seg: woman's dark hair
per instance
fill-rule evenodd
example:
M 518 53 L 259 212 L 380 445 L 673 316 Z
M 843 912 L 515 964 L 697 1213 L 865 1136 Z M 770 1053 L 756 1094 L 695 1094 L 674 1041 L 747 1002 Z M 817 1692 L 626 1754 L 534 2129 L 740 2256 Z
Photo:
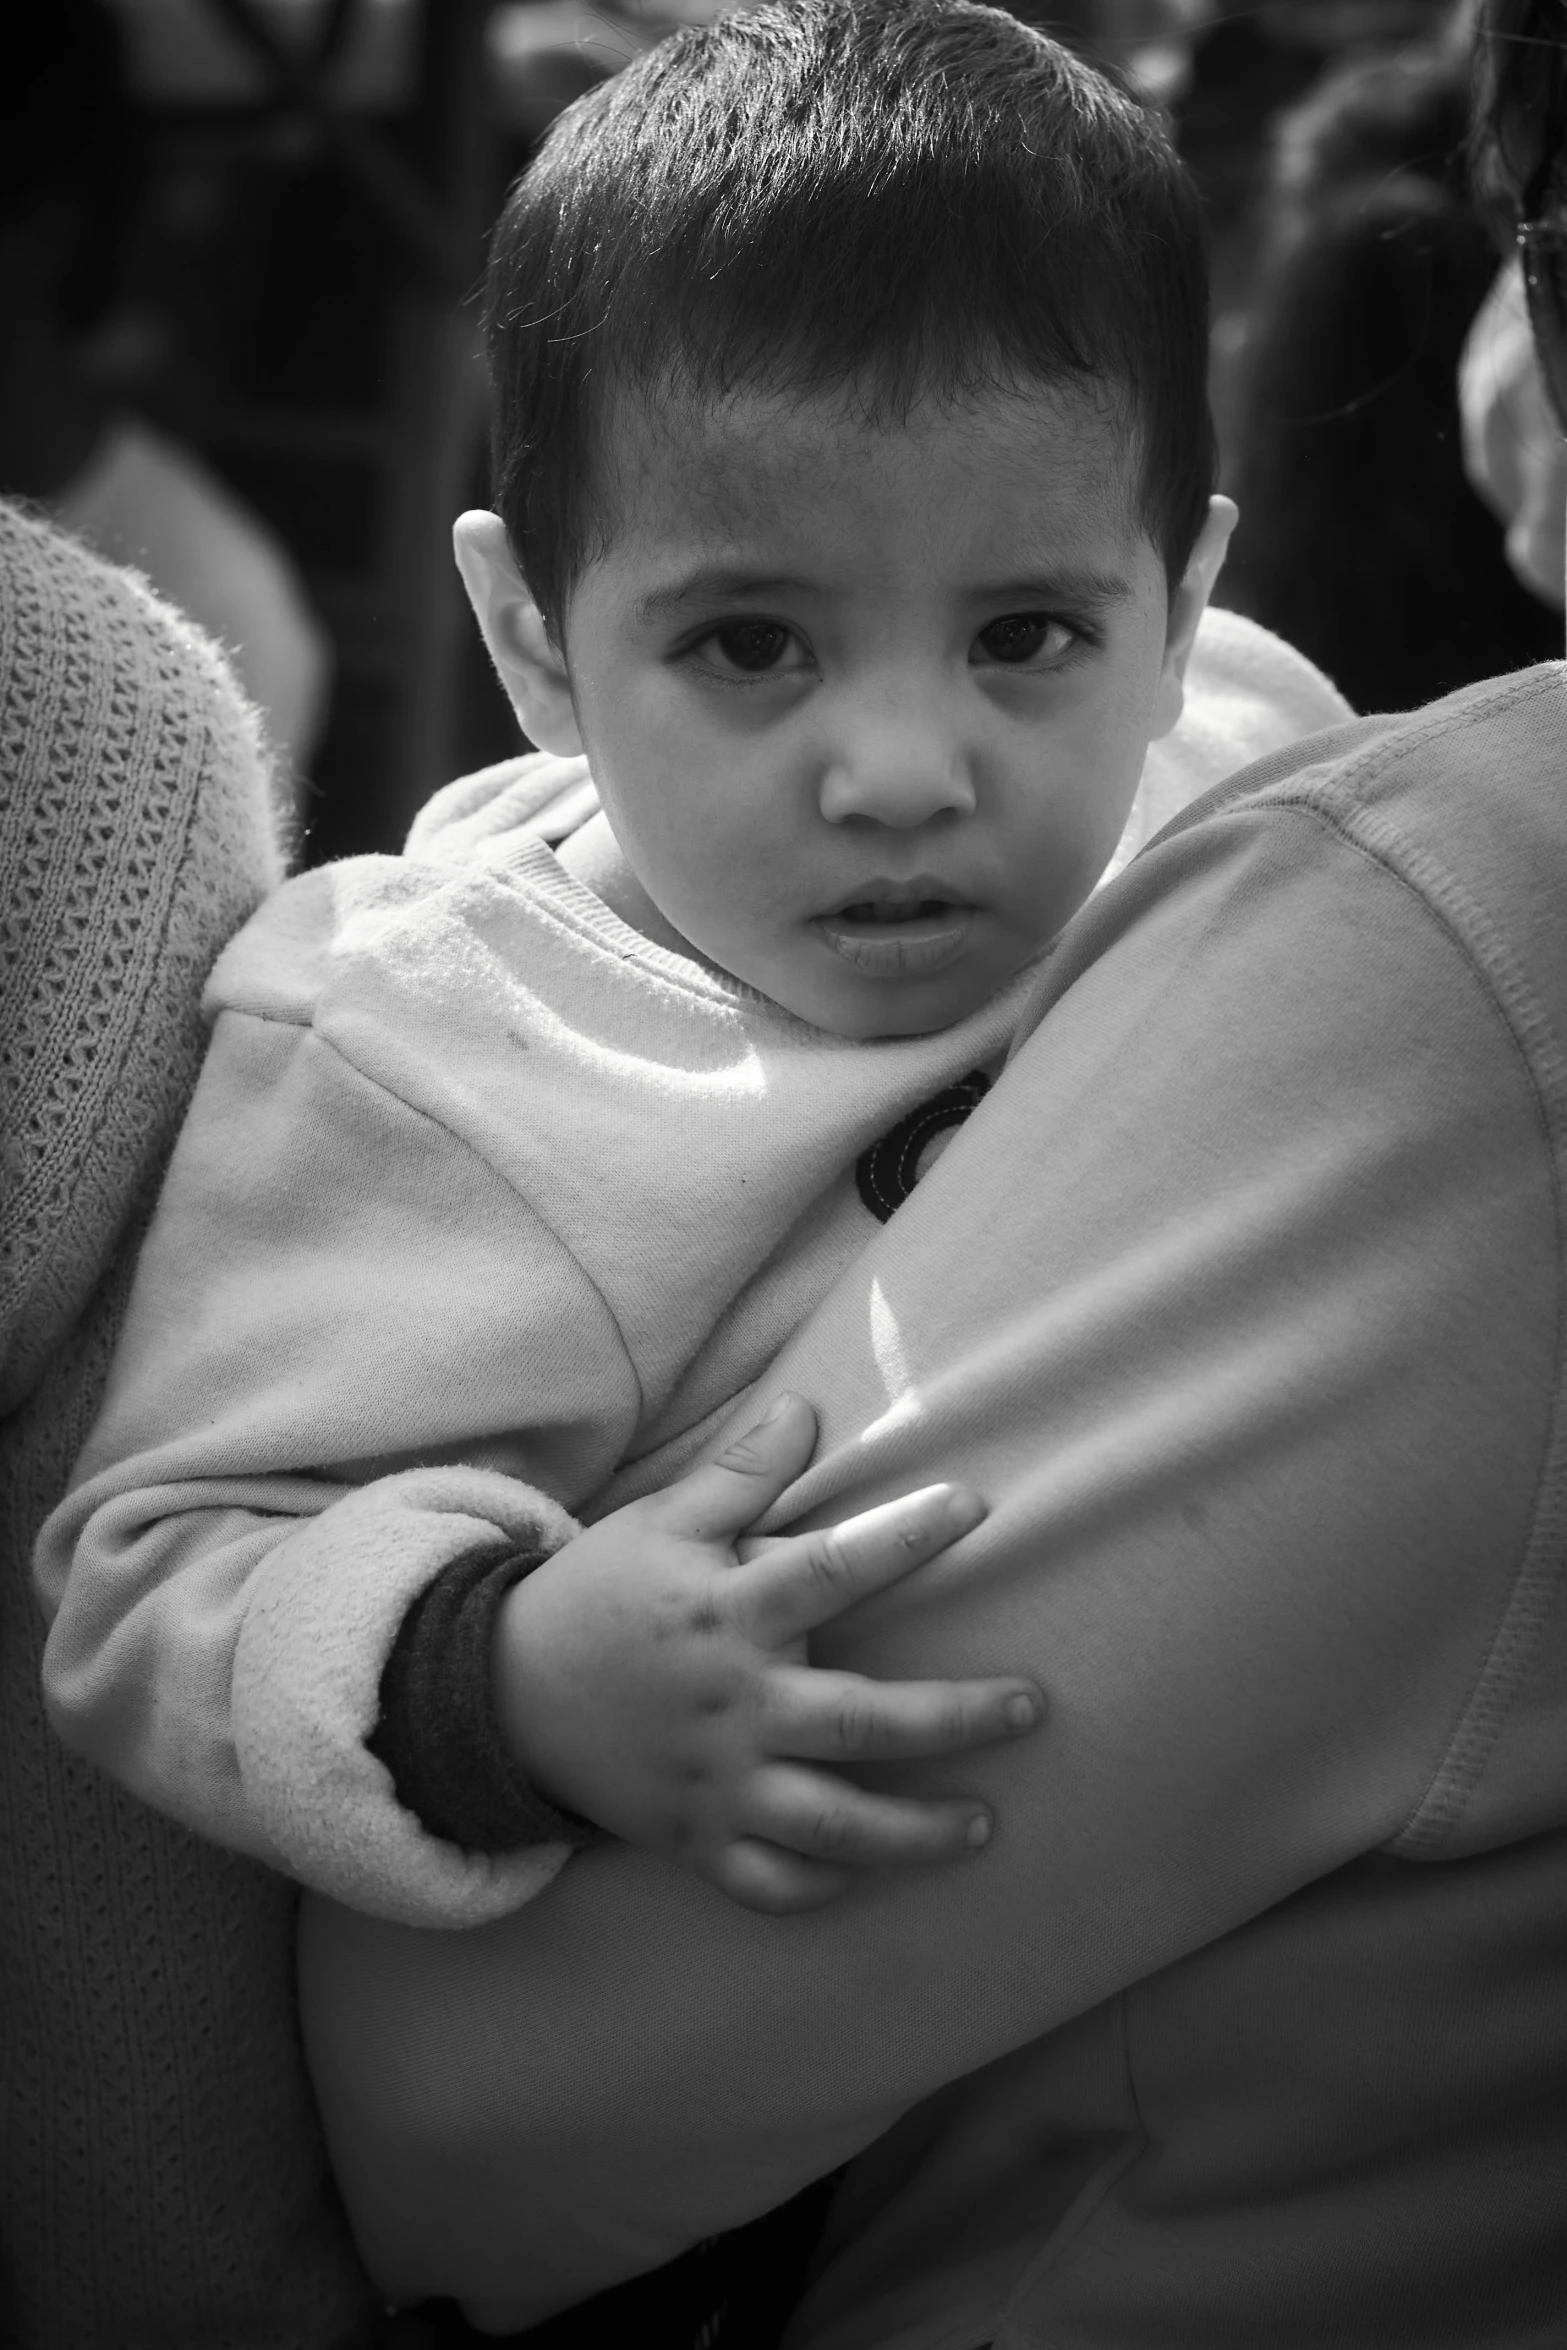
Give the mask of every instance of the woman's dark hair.
M 1242 511 L 1218 599 L 1278 632 L 1321 665 L 1358 709 L 1404 709 L 1560 650 L 1560 617 L 1529 594 L 1506 565 L 1502 528 L 1470 487 L 1463 464 L 1456 375 L 1465 338 L 1497 270 L 1494 240 L 1464 195 L 1465 58 L 1445 44 L 1346 63 L 1278 125 L 1271 219 L 1249 312 L 1250 334 L 1231 387 L 1227 479 Z
M 1549 187 L 1560 200 L 1567 200 L 1567 0 L 1483 0 L 1474 15 L 1470 147 L 1471 167 L 1477 194 L 1492 210 L 1505 237 L 1520 218 L 1537 208 Z
M 0 85 L 0 233 L 15 234 L 52 200 L 68 202 L 72 215 L 71 233 L 60 256 L 53 301 L 58 323 L 68 333 L 86 333 L 98 326 L 116 294 L 142 177 L 141 138 L 127 83 L 123 38 L 114 12 L 100 0 L 48 0 L 48 5 L 13 10 Z
M 922 395 L 960 399 L 1001 387 L 1081 385 L 1118 401 L 1138 463 L 1136 509 L 1174 584 L 1185 568 L 1213 487 L 1215 463 L 1207 399 L 1207 281 L 1201 214 L 1193 186 L 1154 116 L 1099 72 L 1003 12 L 961 0 L 773 0 L 771 4 L 675 35 L 567 110 L 512 193 L 492 241 L 485 323 L 495 399 L 494 498 L 529 587 L 554 630 L 588 548 L 606 407 L 616 393 L 720 399 L 742 386 L 802 395 L 842 390 L 872 422 L 898 421 Z

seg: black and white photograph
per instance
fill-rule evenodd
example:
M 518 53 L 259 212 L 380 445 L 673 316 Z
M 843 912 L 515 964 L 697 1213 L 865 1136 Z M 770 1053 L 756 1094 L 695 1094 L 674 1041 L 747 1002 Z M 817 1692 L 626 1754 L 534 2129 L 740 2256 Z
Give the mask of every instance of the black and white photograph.
M 0 2350 L 1567 2350 L 1567 0 L 64 0 L 13 0 L 0 41 Z

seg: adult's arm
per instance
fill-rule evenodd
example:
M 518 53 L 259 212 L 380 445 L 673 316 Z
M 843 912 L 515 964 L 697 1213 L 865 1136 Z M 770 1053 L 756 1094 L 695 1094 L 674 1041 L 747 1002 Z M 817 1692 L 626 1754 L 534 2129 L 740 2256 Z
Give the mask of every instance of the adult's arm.
M 943 2085 L 1080 2014 L 1368 1851 L 1436 1859 L 1554 1820 L 1529 1680 L 1561 1541 L 1559 1157 L 1567 958 L 1552 879 L 1563 859 L 1561 679 L 1541 671 L 1463 696 L 1400 731 L 1384 721 L 1262 768 L 1172 830 L 1080 918 L 1049 967 L 1039 1024 L 992 1098 L 775 1367 L 819 1406 L 823 1446 L 776 1518 L 822 1523 L 938 1474 L 973 1483 L 993 1513 L 961 1548 L 821 1641 L 822 1657 L 885 1673 L 1029 1671 L 1051 1697 L 1039 1739 L 962 1765 L 961 1783 L 994 1802 L 997 1838 L 977 1864 L 866 1886 L 831 1910 L 782 1924 L 741 1915 L 663 1867 L 613 1849 L 590 1854 L 523 1915 L 461 1938 L 392 1931 L 317 1904 L 305 1922 L 303 1996 L 314 2073 L 360 2248 L 389 2292 L 509 2299 L 519 2318 L 564 2306 L 788 2195 Z

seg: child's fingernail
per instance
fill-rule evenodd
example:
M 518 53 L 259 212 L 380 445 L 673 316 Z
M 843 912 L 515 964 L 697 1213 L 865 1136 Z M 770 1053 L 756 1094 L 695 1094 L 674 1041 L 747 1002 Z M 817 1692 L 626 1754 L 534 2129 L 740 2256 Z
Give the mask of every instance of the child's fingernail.
M 987 1844 L 991 1836 L 991 1822 L 985 1814 L 976 1814 L 970 1821 L 966 1830 L 966 1843 L 970 1849 L 979 1849 Z
M 971 1530 L 980 1523 L 986 1514 L 985 1504 L 976 1494 L 959 1488 L 946 1495 L 944 1512 L 947 1524 L 959 1533 Z
M 1016 1732 L 1023 1732 L 1033 1728 L 1038 1718 L 1038 1710 L 1035 1700 L 1026 1694 L 1019 1693 L 1007 1701 L 1004 1711 L 1008 1728 Z
M 759 1430 L 772 1426 L 783 1416 L 791 1400 L 790 1394 L 786 1391 L 775 1398 L 756 1425 Z

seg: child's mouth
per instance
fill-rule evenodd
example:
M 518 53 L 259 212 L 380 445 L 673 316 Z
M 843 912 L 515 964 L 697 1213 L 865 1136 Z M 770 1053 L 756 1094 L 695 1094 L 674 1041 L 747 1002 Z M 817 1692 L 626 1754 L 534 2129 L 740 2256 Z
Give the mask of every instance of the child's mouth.
M 816 919 L 815 926 L 827 945 L 866 975 L 885 977 L 915 976 L 939 970 L 963 952 L 974 908 L 940 897 L 909 894 L 852 901 Z

